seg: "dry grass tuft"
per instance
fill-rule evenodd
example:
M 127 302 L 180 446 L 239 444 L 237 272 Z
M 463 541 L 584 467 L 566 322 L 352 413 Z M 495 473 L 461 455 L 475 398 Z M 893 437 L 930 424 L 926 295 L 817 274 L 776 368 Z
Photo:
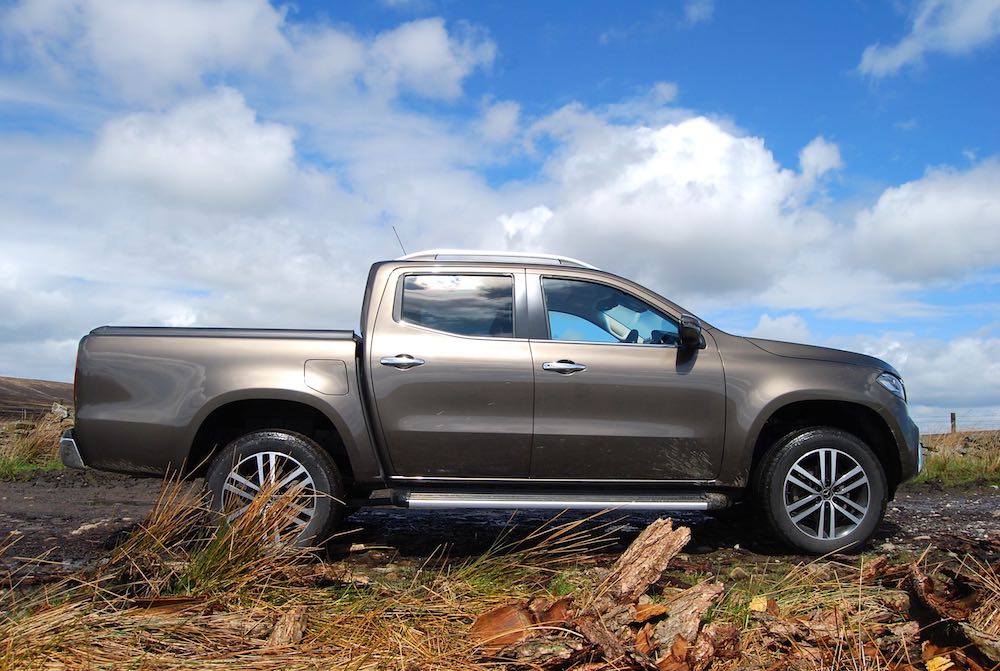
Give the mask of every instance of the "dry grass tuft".
M 39 468 L 50 469 L 61 465 L 58 458 L 59 440 L 63 431 L 72 423 L 55 414 L 50 413 L 36 419 L 5 422 L 0 427 L 0 479 L 9 478 L 23 472 L 29 472 Z
M 923 440 L 926 447 L 924 469 L 916 482 L 934 481 L 946 485 L 973 483 L 986 484 L 1000 484 L 1000 431 L 978 431 L 924 436 Z
M 974 558 L 969 558 L 966 562 L 966 567 L 976 582 L 979 589 L 980 600 L 976 610 L 972 612 L 969 618 L 969 623 L 985 633 L 1000 640 L 1000 565 L 996 564 L 992 565 Z
M 468 561 L 448 562 L 442 552 L 414 574 L 408 584 L 329 582 L 319 588 L 308 576 L 324 572 L 310 549 L 274 544 L 294 491 L 272 501 L 259 496 L 256 509 L 229 524 L 213 525 L 220 519 L 207 510 L 201 491 L 181 482 L 169 481 L 150 515 L 97 569 L 25 596 L 14 589 L 2 596 L 4 607 L 0 622 L 0 669 L 79 668 L 109 669 L 140 666 L 145 669 L 307 669 L 318 668 L 359 669 L 406 668 L 437 669 L 491 668 L 476 658 L 467 632 L 476 615 L 503 600 L 528 596 L 562 567 L 578 563 L 610 541 L 605 533 L 593 530 L 589 520 L 562 523 L 557 519 L 521 540 L 500 539 L 488 554 Z
M 0 459 L 14 460 L 18 459 L 33 462 L 41 462 L 57 458 L 59 439 L 63 430 L 62 419 L 50 414 L 42 417 L 36 421 L 23 420 L 6 423 L 2 430 L 5 437 L 0 448 Z

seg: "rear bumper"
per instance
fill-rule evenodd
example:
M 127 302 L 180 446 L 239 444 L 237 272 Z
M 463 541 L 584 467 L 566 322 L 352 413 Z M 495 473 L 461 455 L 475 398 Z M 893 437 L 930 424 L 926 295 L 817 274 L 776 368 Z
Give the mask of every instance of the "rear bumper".
M 80 453 L 75 440 L 73 429 L 67 429 L 63 434 L 60 440 L 59 449 L 59 453 L 60 459 L 67 468 L 82 469 L 87 468 Z

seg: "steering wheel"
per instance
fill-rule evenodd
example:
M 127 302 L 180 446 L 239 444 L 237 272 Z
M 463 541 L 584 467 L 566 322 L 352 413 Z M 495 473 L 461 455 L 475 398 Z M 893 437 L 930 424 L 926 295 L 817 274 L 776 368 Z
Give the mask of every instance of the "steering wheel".
M 675 333 L 657 330 L 653 330 L 651 333 L 651 338 L 650 342 L 657 344 L 663 344 L 676 346 L 679 345 L 679 338 Z

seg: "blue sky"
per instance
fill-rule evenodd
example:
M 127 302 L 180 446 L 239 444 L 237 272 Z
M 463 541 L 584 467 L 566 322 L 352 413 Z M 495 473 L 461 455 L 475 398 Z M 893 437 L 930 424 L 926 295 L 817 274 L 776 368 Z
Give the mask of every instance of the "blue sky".
M 161 0 L 24 0 L 0 5 L 0 374 L 70 380 L 76 343 L 89 328 L 106 323 L 331 327 L 355 325 L 366 267 L 398 253 L 392 225 L 410 249 L 441 247 L 511 248 L 567 253 L 644 282 L 725 330 L 865 351 L 886 358 L 905 374 L 915 414 L 926 429 L 939 428 L 953 409 L 970 425 L 1000 425 L 1000 0 L 818 3 L 729 3 L 704 0 L 646 3 L 388 1 L 363 3 Z

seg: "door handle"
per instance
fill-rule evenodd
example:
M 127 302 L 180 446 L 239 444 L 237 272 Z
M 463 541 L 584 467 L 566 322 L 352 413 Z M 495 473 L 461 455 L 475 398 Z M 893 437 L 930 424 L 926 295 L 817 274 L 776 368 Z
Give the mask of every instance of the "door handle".
M 560 360 L 556 362 L 546 362 L 542 364 L 543 370 L 550 371 L 566 375 L 586 370 L 588 366 L 567 360 Z
M 382 365 L 394 367 L 398 369 L 405 370 L 422 365 L 426 362 L 422 359 L 413 357 L 407 354 L 399 354 L 401 355 L 383 357 L 379 360 Z

